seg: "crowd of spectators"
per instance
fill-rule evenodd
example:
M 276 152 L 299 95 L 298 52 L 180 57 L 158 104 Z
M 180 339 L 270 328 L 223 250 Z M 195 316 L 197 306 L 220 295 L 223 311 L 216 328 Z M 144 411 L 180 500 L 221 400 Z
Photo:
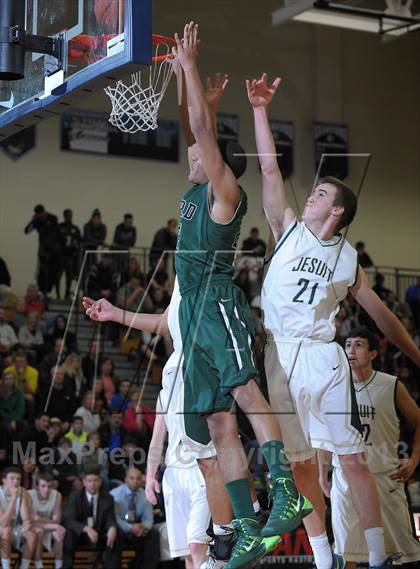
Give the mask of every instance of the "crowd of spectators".
M 84 278 L 89 278 L 92 288 L 99 286 L 95 279 L 108 277 L 106 290 L 108 296 L 114 294 L 118 282 L 111 278 L 110 263 L 105 260 L 97 268 L 95 251 L 108 249 L 113 251 L 113 269 L 121 275 L 126 273 L 126 279 L 121 279 L 120 284 L 125 284 L 134 273 L 127 272 L 126 254 L 119 256 L 117 251 L 128 251 L 137 245 L 138 237 L 137 229 L 134 225 L 134 216 L 130 213 L 125 214 L 122 222 L 115 227 L 112 240 L 107 239 L 108 233 L 107 226 L 103 223 L 100 209 L 94 209 L 90 218 L 84 225 L 82 231 L 73 222 L 73 212 L 69 209 L 63 210 L 63 221 L 59 223 L 57 216 L 47 211 L 43 205 L 39 204 L 34 209 L 34 214 L 24 229 L 25 235 L 34 231 L 38 232 L 37 277 L 37 284 L 42 294 L 49 295 L 54 288 L 58 299 L 60 296 L 60 280 L 65 274 L 65 297 L 70 298 L 72 283 L 78 277 L 85 251 L 91 252 L 86 256 Z M 154 269 L 164 251 L 175 251 L 178 224 L 176 219 L 170 219 L 165 226 L 157 231 L 151 245 L 149 258 L 150 268 Z M 10 276 L 6 266 L 0 264 L 0 282 L 10 286 Z M 96 266 L 95 270 L 90 274 L 91 266 Z
M 146 567 L 153 569 L 157 563 L 159 540 L 153 529 L 153 509 L 146 503 L 142 489 L 144 470 L 154 423 L 154 411 L 142 402 L 138 387 L 130 377 L 117 377 L 113 360 L 95 339 L 90 340 L 87 353 L 80 353 L 79 338 L 67 328 L 67 315 L 49 313 L 47 293 L 51 292 L 52 282 L 42 290 L 37 284 L 29 284 L 25 297 L 19 298 L 12 294 L 12 281 L 6 263 L 0 258 L 0 470 L 11 467 L 3 478 L 3 488 L 20 476 L 19 485 L 34 496 L 33 506 L 52 495 L 68 506 L 64 515 L 54 513 L 56 558 L 60 561 L 55 569 L 70 568 L 75 545 L 97 541 L 107 551 L 107 565 L 117 568 L 123 534 L 128 545 L 134 537 L 143 539 L 150 561 Z M 85 292 L 94 299 L 104 297 L 122 308 L 152 313 L 163 312 L 169 304 L 172 292 L 171 261 L 160 258 L 161 251 L 175 248 L 176 220 L 169 220 L 167 226 L 156 233 L 149 259 L 149 271 L 143 270 L 136 255 L 121 263 L 113 253 L 98 253 L 98 259 L 92 258 L 84 282 Z M 97 209 L 81 233 L 73 224 L 71 210 L 65 210 L 63 223 L 59 224 L 54 216 L 37 205 L 34 218 L 24 231 L 39 231 L 39 270 L 56 260 L 54 251 L 44 252 L 55 230 L 64 237 L 60 242 L 61 272 L 65 273 L 67 294 L 77 266 L 76 254 L 82 243 L 91 250 L 104 246 L 106 228 Z M 337 333 L 336 340 L 342 344 L 347 334 L 357 325 L 364 325 L 375 331 L 380 341 L 380 353 L 374 364 L 377 369 L 397 375 L 406 385 L 416 400 L 420 404 L 420 382 L 410 361 L 384 338 L 366 313 L 349 295 L 336 315 Z M 242 254 L 236 259 L 234 280 L 243 290 L 250 304 L 256 330 L 256 356 L 261 362 L 264 342 L 260 294 L 262 285 L 266 247 L 256 227 L 242 243 Z M 404 301 L 398 300 L 396 293 L 386 287 L 383 275 L 376 274 L 374 289 L 419 344 L 420 338 L 420 278 L 407 289 Z M 156 360 L 162 367 L 172 351 L 170 339 L 134 331 L 129 338 L 134 341 L 137 357 Z M 127 214 L 115 230 L 112 248 L 129 249 L 135 244 L 137 235 L 132 216 Z M 26 542 L 24 553 L 39 561 L 39 537 L 32 543 Z M 244 421 L 240 419 L 244 443 L 253 445 L 253 435 Z M 109 337 L 118 345 L 123 346 L 116 326 L 110 328 Z M 403 423 L 403 440 L 410 440 L 410 434 Z M 363 243 L 358 256 L 367 255 Z M 44 274 L 37 282 L 45 284 L 47 279 Z M 98 503 L 102 503 L 100 521 L 98 517 Z M 255 463 L 255 469 L 260 475 L 261 465 Z

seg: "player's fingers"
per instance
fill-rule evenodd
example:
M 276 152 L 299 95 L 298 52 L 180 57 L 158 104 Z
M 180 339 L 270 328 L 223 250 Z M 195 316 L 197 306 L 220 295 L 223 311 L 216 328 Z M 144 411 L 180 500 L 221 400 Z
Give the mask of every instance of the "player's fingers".
M 261 81 L 265 86 L 267 83 L 267 73 L 264 72 L 261 77 Z
M 229 82 L 229 77 L 226 75 L 225 75 L 222 82 L 221 87 L 222 91 L 224 91 Z
M 207 90 L 211 89 L 212 86 L 211 81 L 211 77 L 209 76 L 207 76 L 206 81 L 206 88 Z
M 182 49 L 182 44 L 180 39 L 177 33 L 175 33 L 174 36 L 175 42 L 176 40 L 177 47 L 177 51 L 183 50 Z
M 283 80 L 279 77 L 277 77 L 273 82 L 272 86 L 272 90 L 276 91 L 278 87 L 282 81 Z

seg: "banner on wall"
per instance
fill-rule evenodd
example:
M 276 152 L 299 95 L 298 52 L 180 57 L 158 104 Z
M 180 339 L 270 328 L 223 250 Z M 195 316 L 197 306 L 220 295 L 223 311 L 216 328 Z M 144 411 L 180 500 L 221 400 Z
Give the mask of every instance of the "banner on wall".
M 293 174 L 294 170 L 294 122 L 282 121 L 270 119 L 269 122 L 275 143 L 278 163 L 284 180 L 285 180 Z
M 319 175 L 320 177 L 329 176 L 333 176 L 344 180 L 348 175 L 348 156 L 330 156 L 333 155 L 347 155 L 348 151 L 348 125 L 325 123 L 320 123 L 316 122 L 314 125 L 315 163 L 316 172 L 318 172 L 319 165 L 323 154 L 329 154 L 322 161 L 321 169 Z
M 238 143 L 239 135 L 239 116 L 234 114 L 219 113 L 217 116 L 217 130 L 218 138 L 227 141 L 231 140 Z
M 159 126 L 157 130 L 131 134 L 123 133 L 109 123 L 109 115 L 105 113 L 81 110 L 72 110 L 61 115 L 61 149 L 69 151 L 137 158 L 142 158 L 174 162 L 179 162 L 179 121 L 159 119 Z
M 9 158 L 15 161 L 23 156 L 35 147 L 36 143 L 36 126 L 31 126 L 9 137 L 0 143 L 0 145 Z

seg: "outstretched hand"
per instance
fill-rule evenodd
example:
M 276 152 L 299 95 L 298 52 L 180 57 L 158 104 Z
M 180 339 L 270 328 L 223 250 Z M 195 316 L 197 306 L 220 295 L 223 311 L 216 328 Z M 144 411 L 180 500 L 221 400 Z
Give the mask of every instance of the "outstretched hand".
M 260 79 L 246 80 L 246 85 L 249 101 L 254 108 L 268 105 L 272 100 L 276 92 L 278 87 L 282 81 L 280 77 L 276 78 L 270 87 L 267 83 L 267 74 L 263 73 Z
M 184 34 L 182 40 L 179 37 L 177 33 L 175 33 L 175 39 L 177 46 L 175 49 L 180 63 L 182 67 L 185 71 L 194 67 L 198 56 L 198 48 L 199 44 L 198 33 L 198 25 L 191 21 L 184 26 Z
M 82 302 L 85 309 L 86 315 L 90 317 L 93 320 L 99 322 L 104 322 L 108 321 L 113 320 L 115 308 L 110 302 L 103 298 L 99 300 L 95 301 L 88 297 L 83 297 Z
M 223 77 L 220 73 L 216 73 L 214 80 L 209 76 L 206 79 L 206 91 L 205 93 L 207 101 L 213 110 L 217 110 L 220 100 L 229 81 L 228 75 L 224 73 Z

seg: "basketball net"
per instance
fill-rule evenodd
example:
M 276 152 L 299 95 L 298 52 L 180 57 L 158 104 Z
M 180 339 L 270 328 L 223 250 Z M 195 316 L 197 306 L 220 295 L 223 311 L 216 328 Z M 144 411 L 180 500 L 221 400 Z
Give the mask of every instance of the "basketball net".
M 125 83 L 120 79 L 114 87 L 109 86 L 104 89 L 106 94 L 110 97 L 112 105 L 109 122 L 124 133 L 136 133 L 142 131 L 155 130 L 158 126 L 158 111 L 174 71 L 170 62 L 174 40 L 161 36 L 152 36 L 155 50 L 151 65 L 148 70 L 142 70 L 131 75 L 131 83 Z

